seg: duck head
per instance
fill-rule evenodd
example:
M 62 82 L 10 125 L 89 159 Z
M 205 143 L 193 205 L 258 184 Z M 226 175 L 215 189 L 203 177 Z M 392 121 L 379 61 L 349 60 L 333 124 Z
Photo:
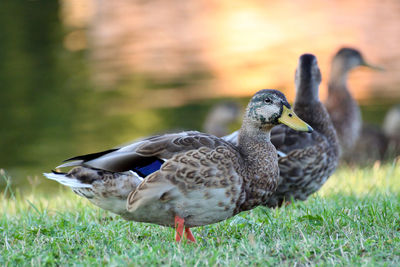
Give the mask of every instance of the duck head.
M 296 70 L 295 76 L 296 94 L 296 103 L 309 103 L 315 101 L 319 101 L 319 86 L 321 82 L 321 73 L 318 64 L 317 59 L 314 55 L 310 54 L 304 54 L 300 56 L 298 66 Z
M 367 67 L 374 70 L 383 70 L 383 68 L 371 64 L 365 61 L 365 60 L 361 53 L 357 50 L 353 48 L 344 47 L 339 50 L 334 57 L 332 63 L 332 71 L 336 70 L 336 71 L 340 70 L 343 73 L 345 73 L 356 67 L 361 66 Z
M 258 92 L 253 96 L 248 105 L 244 116 L 243 125 L 247 130 L 258 131 L 264 131 L 269 132 L 275 125 L 284 124 L 295 130 L 311 132 L 312 128 L 298 117 L 293 111 L 284 94 L 276 90 L 265 89 Z

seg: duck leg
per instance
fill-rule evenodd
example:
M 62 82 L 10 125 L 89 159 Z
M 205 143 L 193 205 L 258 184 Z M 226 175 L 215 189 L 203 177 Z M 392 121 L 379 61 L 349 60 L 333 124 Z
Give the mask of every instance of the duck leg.
M 181 242 L 183 235 L 183 231 L 185 228 L 185 235 L 189 242 L 190 241 L 196 243 L 196 241 L 190 229 L 191 228 L 184 227 L 184 219 L 176 215 L 175 218 L 175 226 L 176 234 L 175 238 L 176 242 Z
M 175 218 L 175 226 L 176 234 L 175 238 L 176 242 L 180 242 L 183 236 L 184 224 L 184 219 L 176 215 Z
M 190 229 L 190 228 L 185 227 L 185 235 L 189 242 L 190 240 L 191 242 L 196 243 L 196 240 L 193 235 Z

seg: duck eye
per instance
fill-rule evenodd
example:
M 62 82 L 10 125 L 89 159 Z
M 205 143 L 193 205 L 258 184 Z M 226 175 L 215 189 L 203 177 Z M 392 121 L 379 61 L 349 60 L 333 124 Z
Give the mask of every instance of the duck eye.
M 287 115 L 290 117 L 294 116 L 290 113 Z
M 272 100 L 270 98 L 266 98 L 264 101 L 265 103 L 270 104 L 272 103 Z

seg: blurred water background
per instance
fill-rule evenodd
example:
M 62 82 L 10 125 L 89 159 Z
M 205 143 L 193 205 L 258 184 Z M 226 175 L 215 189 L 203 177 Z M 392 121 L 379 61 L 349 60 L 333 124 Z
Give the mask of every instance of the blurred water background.
M 294 72 L 299 55 L 306 52 L 317 55 L 322 73 L 321 98 L 325 97 L 331 57 L 342 45 L 360 49 L 368 61 L 386 68 L 386 72 L 375 72 L 360 68 L 352 72 L 349 78 L 349 86 L 362 107 L 364 120 L 380 126 L 387 110 L 400 101 L 400 0 L 294 1 L 227 1 L 205 1 L 117 0 L 109 1 L 93 0 L 27 1 L 1 0 L 0 7 L 0 166 L 10 174 L 12 185 L 24 189 L 34 184 L 44 187 L 56 185 L 42 178 L 41 173 L 49 171 L 68 157 L 107 149 L 143 136 L 166 131 L 188 129 L 201 130 L 205 118 L 212 105 L 226 99 L 235 99 L 244 106 L 251 95 L 262 88 L 274 88 L 284 91 L 292 102 L 294 95 Z M 0 188 L 5 186 L 5 181 L 0 181 Z

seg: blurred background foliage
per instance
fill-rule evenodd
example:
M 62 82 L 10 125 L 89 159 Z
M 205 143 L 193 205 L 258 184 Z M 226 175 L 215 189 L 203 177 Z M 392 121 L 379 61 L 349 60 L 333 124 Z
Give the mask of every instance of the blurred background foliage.
M 380 125 L 386 111 L 400 100 L 400 51 L 397 46 L 400 42 L 400 2 L 396 0 L 379 0 L 323 1 L 265 1 L 163 1 L 159 0 L 139 1 L 117 0 L 109 1 L 91 0 L 29 1 L 1 0 L 0 6 L 0 166 L 11 175 L 13 187 L 29 187 L 33 181 L 46 186 L 52 183 L 41 178 L 41 172 L 46 172 L 68 157 L 107 149 L 140 137 L 161 132 L 189 129 L 201 130 L 206 116 L 212 106 L 222 100 L 233 99 L 244 106 L 250 95 L 262 88 L 275 88 L 284 91 L 292 101 L 294 94 L 293 77 L 298 58 L 302 53 L 311 52 L 318 57 L 323 76 L 321 95 L 324 99 L 331 56 L 344 44 L 360 49 L 369 62 L 385 67 L 386 71 L 381 73 L 361 70 L 354 71 L 350 77 L 349 86 L 361 105 L 365 120 Z M 0 187 L 4 187 L 7 181 L 0 181 Z M 231 128 L 236 129 L 240 123 L 234 123 Z

